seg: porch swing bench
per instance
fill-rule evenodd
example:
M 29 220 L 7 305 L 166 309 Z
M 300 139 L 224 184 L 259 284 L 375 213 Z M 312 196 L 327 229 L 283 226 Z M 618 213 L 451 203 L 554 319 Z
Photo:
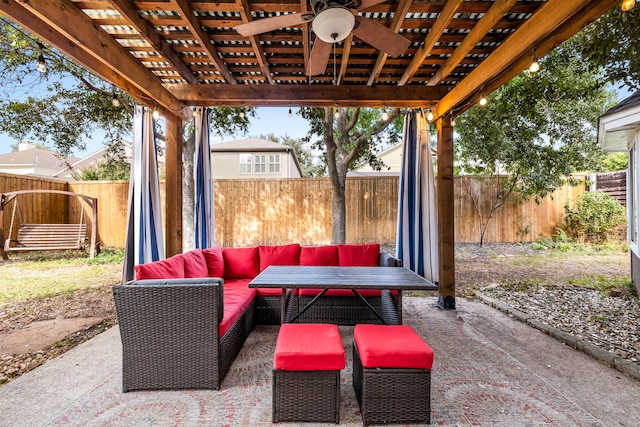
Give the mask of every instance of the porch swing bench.
M 4 259 L 8 259 L 7 252 L 16 252 L 62 250 L 81 250 L 85 248 L 88 240 L 87 233 L 87 224 L 84 220 L 84 207 L 82 207 L 79 223 L 22 223 L 19 208 L 17 209 L 20 222 L 16 238 L 12 239 L 17 203 L 16 195 L 32 193 L 49 193 L 80 197 L 92 208 L 93 222 L 90 245 L 90 258 L 94 257 L 99 248 L 97 241 L 97 199 L 76 193 L 58 190 L 22 190 L 0 195 L 0 250 Z M 3 225 L 4 207 L 14 200 L 14 207 L 11 218 L 11 223 L 7 237 L 5 238 Z
M 85 246 L 87 238 L 86 236 L 87 228 L 87 224 L 21 224 L 18 230 L 17 238 L 14 240 L 5 240 L 5 251 L 10 252 L 53 250 L 80 250 Z M 10 246 L 11 241 L 15 243 L 15 246 Z

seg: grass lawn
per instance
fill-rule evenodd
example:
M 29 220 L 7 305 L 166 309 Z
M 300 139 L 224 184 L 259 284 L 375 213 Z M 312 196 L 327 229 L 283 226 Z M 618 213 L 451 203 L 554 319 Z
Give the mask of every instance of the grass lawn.
M 0 303 L 31 299 L 40 299 L 67 294 L 76 290 L 117 284 L 121 281 L 123 254 L 122 250 L 105 248 L 92 260 L 84 253 L 76 251 L 25 253 L 11 253 L 9 261 L 0 261 L 1 273 L 0 278 Z

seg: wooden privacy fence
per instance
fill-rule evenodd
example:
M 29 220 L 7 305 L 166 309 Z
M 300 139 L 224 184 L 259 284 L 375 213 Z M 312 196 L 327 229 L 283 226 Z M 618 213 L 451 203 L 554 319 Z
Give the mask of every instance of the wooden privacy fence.
M 244 246 L 298 242 L 305 245 L 330 243 L 331 237 L 332 209 L 331 186 L 328 178 L 304 179 L 242 180 L 218 180 L 214 181 L 216 235 L 217 243 L 222 246 Z M 395 244 L 398 188 L 398 177 L 360 177 L 348 179 L 346 192 L 347 204 L 347 242 L 352 243 L 379 242 L 385 244 Z M 495 213 L 485 236 L 485 242 L 509 242 L 532 241 L 555 234 L 557 227 L 561 226 L 565 203 L 584 191 L 584 186 L 574 187 L 565 186 L 537 204 L 532 200 L 522 204 L 508 203 Z M 68 183 L 4 174 L 0 174 L 0 192 L 39 187 L 45 185 L 98 198 L 99 239 L 103 246 L 124 247 L 128 195 L 128 182 L 72 182 Z M 478 221 L 468 194 L 457 177 L 455 183 L 455 237 L 457 242 L 478 242 L 480 234 Z M 30 209 L 45 222 L 78 222 L 79 210 L 77 206 L 34 205 Z M 164 215 L 164 183 L 160 183 Z M 183 218 L 168 218 L 169 221 L 181 221 Z M 489 203 L 481 198 L 480 204 Z M 63 217 L 56 221 L 55 215 Z

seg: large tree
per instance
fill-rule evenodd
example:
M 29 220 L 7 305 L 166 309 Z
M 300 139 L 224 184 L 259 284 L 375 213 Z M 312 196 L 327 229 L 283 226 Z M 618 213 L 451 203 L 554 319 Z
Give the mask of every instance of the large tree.
M 625 85 L 634 90 L 640 89 L 640 38 L 637 31 L 640 27 L 640 6 L 636 5 L 631 11 L 623 12 L 617 6 L 575 36 L 576 48 L 579 54 L 586 60 L 600 67 L 603 77 L 610 83 L 620 86 Z
M 87 142 L 99 134 L 104 134 L 103 143 L 109 147 L 110 152 L 119 153 L 117 144 L 122 138 L 131 140 L 134 100 L 112 85 L 102 80 L 5 18 L 0 18 L 0 131 L 18 140 L 26 138 L 50 147 L 64 158 L 72 154 L 74 150 L 85 150 Z M 185 125 L 185 143 L 183 147 L 184 171 L 184 227 L 185 244 L 187 248 L 193 247 L 192 229 L 193 225 L 193 163 L 194 141 L 191 123 Z M 222 136 L 231 135 L 237 132 L 247 133 L 250 117 L 255 117 L 255 109 L 250 107 L 218 107 L 211 109 L 210 120 L 212 134 Z M 114 155 L 110 160 L 96 168 L 75 176 L 84 179 L 122 178 L 122 155 Z M 36 68 L 42 54 L 45 60 L 46 70 L 40 71 Z M 156 127 L 160 146 L 163 141 L 161 126 Z
M 128 96 L 89 72 L 3 17 L 0 21 L 0 126 L 1 131 L 18 140 L 29 139 L 52 148 L 63 157 L 70 155 L 74 149 L 85 150 L 86 142 L 98 134 L 103 134 L 105 144 L 109 144 L 131 133 L 132 113 L 132 101 Z M 42 72 L 36 68 L 40 56 L 44 57 L 46 70 Z M 119 101 L 118 107 L 113 104 L 114 94 Z
M 311 127 L 307 138 L 313 141 L 316 148 L 322 149 L 332 187 L 332 243 L 346 243 L 346 202 L 345 193 L 347 172 L 358 162 L 368 162 L 374 169 L 379 170 L 384 166 L 376 156 L 380 143 L 387 141 L 398 142 L 401 129 L 401 120 L 396 120 L 402 112 L 398 109 L 391 109 L 384 119 L 381 110 L 370 108 L 301 108 L 299 114 L 309 121 Z M 313 139 L 318 136 L 322 138 Z
M 597 118 L 613 104 L 616 95 L 607 91 L 599 69 L 577 54 L 576 41 L 569 41 L 543 59 L 539 73 L 523 72 L 493 93 L 485 107 L 474 106 L 457 120 L 456 155 L 459 169 L 464 173 L 478 176 L 486 185 L 484 189 L 484 202 L 480 200 L 477 188 L 462 180 L 473 199 L 480 226 L 480 245 L 484 242 L 485 233 L 493 214 L 509 200 L 521 201 L 531 198 L 541 199 L 566 182 L 573 172 L 596 169 L 601 166 L 603 154 L 595 139 Z

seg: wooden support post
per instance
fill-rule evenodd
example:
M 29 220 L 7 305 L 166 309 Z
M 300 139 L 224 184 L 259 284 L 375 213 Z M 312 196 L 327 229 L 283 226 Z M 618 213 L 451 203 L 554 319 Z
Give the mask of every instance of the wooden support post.
M 453 129 L 450 116 L 437 119 L 437 185 L 436 183 L 438 217 L 439 277 L 438 304 L 442 309 L 455 309 L 455 286 L 454 207 L 454 183 L 453 142 Z
M 174 114 L 166 113 L 166 156 L 165 191 L 166 209 L 165 226 L 166 234 L 166 258 L 182 252 L 182 148 L 183 144 L 182 125 L 182 119 Z

